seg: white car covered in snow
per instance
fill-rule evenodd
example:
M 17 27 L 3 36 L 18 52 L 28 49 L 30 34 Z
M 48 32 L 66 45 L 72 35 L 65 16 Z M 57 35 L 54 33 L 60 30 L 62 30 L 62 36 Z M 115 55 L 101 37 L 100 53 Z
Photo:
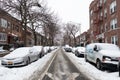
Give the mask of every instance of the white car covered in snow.
M 75 51 L 75 55 L 78 57 L 84 57 L 85 51 L 85 47 L 76 47 Z
M 30 50 L 31 47 L 20 47 L 22 48 L 18 48 L 11 52 L 9 52 L 11 53 L 7 55 L 2 58 L 1 63 L 3 66 L 11 67 L 16 66 L 28 65 L 30 63 L 34 61 L 39 59 L 39 55 L 38 57 L 39 53 L 38 55 L 35 51 L 34 53 L 35 50 Z
M 44 56 L 45 55 L 43 46 L 33 46 L 30 50 L 35 52 L 35 53 L 39 54 L 39 56 L 40 58 Z
M 85 60 L 96 64 L 96 67 L 101 70 L 105 67 L 106 68 L 113 69 L 117 69 L 118 62 L 120 57 L 120 52 L 119 47 L 113 44 L 103 43 L 93 43 L 86 46 Z

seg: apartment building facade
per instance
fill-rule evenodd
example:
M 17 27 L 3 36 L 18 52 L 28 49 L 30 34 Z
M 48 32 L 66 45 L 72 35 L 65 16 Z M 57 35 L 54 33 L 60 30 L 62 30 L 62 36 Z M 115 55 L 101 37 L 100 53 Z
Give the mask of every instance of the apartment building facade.
M 9 14 L 3 10 L 1 8 L 0 10 L 0 45 L 7 44 L 15 44 L 23 42 L 22 35 L 22 27 L 20 21 L 13 17 Z
M 24 39 L 24 33 L 23 35 L 24 31 L 22 28 L 21 21 L 13 17 L 8 13 L 5 11 L 1 9 L 0 10 L 0 46 L 5 45 L 11 45 L 15 47 L 22 46 L 24 46 L 24 41 L 23 37 Z M 32 30 L 30 27 L 27 27 L 26 35 L 27 41 L 26 47 L 27 46 L 33 46 L 34 44 L 34 38 Z M 37 45 L 47 45 L 44 40 L 46 40 L 46 38 L 44 36 L 40 35 L 41 34 L 36 32 L 37 40 Z
M 90 5 L 89 9 L 90 17 L 90 26 L 89 33 L 90 37 L 89 42 L 91 43 L 95 42 L 99 42 L 101 43 L 103 42 L 108 43 L 112 43 L 117 45 L 120 46 L 120 7 L 119 3 L 120 5 L 120 0 L 94 0 Z

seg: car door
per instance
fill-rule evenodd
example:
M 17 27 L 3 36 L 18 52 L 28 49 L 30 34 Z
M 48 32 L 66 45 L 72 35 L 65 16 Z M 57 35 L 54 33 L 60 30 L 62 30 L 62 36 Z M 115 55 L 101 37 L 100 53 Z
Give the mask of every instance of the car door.
M 94 55 L 93 53 L 93 49 L 91 49 L 93 48 L 89 49 L 89 57 L 90 61 L 94 62 L 93 61 Z
M 30 60 L 31 62 L 36 60 L 36 55 L 37 57 L 36 52 L 36 51 L 37 50 L 33 49 L 32 50 L 29 54 Z
M 89 45 L 86 47 L 87 59 L 90 61 L 92 61 L 93 55 L 93 49 L 91 45 Z

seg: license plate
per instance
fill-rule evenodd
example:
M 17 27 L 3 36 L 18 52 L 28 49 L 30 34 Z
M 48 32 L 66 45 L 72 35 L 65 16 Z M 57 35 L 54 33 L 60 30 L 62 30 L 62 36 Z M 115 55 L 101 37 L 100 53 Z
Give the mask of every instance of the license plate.
M 9 61 L 8 64 L 11 65 L 14 63 Z

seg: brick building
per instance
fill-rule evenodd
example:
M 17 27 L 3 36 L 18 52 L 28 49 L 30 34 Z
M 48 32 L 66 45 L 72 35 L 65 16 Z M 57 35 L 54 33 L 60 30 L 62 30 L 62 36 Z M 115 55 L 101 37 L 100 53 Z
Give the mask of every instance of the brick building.
M 24 34 L 24 30 L 22 28 L 21 21 L 13 17 L 8 13 L 0 8 L 0 46 L 3 45 L 12 45 L 16 47 L 20 46 L 24 46 L 23 42 L 24 44 L 24 39 L 23 39 L 24 37 L 23 32 Z M 34 44 L 34 38 L 32 30 L 30 27 L 27 27 L 26 35 L 27 41 L 27 42 L 26 46 L 33 46 Z M 46 38 L 44 36 L 40 35 L 41 34 L 36 32 L 37 40 L 37 45 L 42 45 L 47 45 L 47 43 L 45 44 L 45 41 L 44 41 Z
M 87 41 L 89 37 L 88 36 L 88 32 L 83 32 L 83 33 L 76 37 L 76 41 L 78 46 L 85 46 L 86 45 L 88 41 Z
M 22 42 L 22 27 L 20 21 L 13 17 L 9 14 L 3 10 L 1 8 L 0 11 L 0 45 L 7 44 L 14 44 Z
M 102 42 L 109 43 L 118 44 L 116 45 L 120 46 L 120 7 L 119 3 L 120 5 L 120 0 L 94 0 L 90 5 L 89 9 L 90 17 L 90 27 L 89 31 L 90 39 L 89 39 L 90 41 L 88 42 Z

